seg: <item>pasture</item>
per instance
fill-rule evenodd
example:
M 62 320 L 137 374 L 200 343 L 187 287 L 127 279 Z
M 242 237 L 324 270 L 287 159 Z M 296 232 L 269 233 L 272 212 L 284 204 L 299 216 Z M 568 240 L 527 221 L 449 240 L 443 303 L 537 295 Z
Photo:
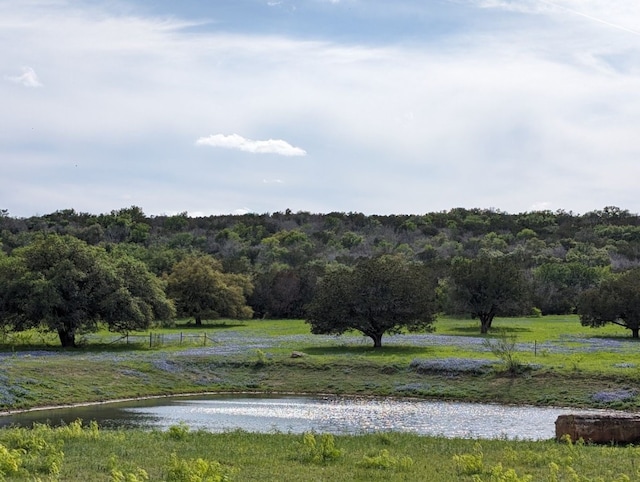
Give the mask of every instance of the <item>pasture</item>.
M 482 338 L 474 320 L 440 318 L 433 333 L 384 336 L 382 349 L 373 349 L 371 341 L 356 333 L 340 337 L 312 335 L 303 320 L 215 321 L 197 328 L 185 320 L 172 327 L 138 334 L 140 338 L 130 337 L 129 343 L 106 331 L 86 336 L 79 349 L 59 349 L 55 339 L 36 331 L 4 336 L 0 354 L 0 410 L 6 410 L 183 393 L 222 392 L 253 392 L 324 393 L 375 396 L 638 410 L 640 403 L 637 387 L 640 380 L 639 344 L 620 327 L 583 328 L 574 316 L 559 317 L 496 319 L 494 333 Z M 542 442 L 493 440 L 479 441 L 391 433 L 323 438 L 321 434 L 302 436 L 281 433 L 257 434 L 238 432 L 211 434 L 174 427 L 167 432 L 106 430 L 76 424 L 67 428 L 0 429 L 0 467 L 6 480 L 103 480 L 107 481 L 180 480 L 341 480 L 598 481 L 640 480 L 636 447 L 600 447 Z M 517 371 L 508 371 L 504 351 L 519 365 Z M 149 343 L 156 335 L 163 343 Z M 292 359 L 293 351 L 305 354 Z M 205 338 L 186 336 L 205 333 Z

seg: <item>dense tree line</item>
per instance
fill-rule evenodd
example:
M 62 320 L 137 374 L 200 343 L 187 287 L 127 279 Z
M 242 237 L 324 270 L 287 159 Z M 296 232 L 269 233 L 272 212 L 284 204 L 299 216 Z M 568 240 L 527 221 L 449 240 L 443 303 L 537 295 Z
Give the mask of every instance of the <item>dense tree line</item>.
M 26 218 L 13 217 L 5 210 L 0 210 L 0 325 L 6 330 L 44 324 L 59 334 L 62 344 L 72 344 L 75 334 L 64 328 L 64 319 L 85 318 L 79 329 L 87 331 L 101 321 L 118 331 L 137 329 L 174 314 L 191 317 L 197 322 L 214 317 L 243 317 L 306 318 L 320 285 L 325 290 L 327 278 L 341 283 L 362 268 L 364 260 L 390 258 L 426 269 L 438 283 L 434 285 L 439 313 L 466 313 L 479 319 L 482 332 L 489 330 L 494 316 L 529 313 L 536 307 L 543 314 L 581 313 L 583 323 L 598 326 L 613 317 L 585 315 L 586 307 L 596 307 L 596 293 L 640 265 L 640 216 L 613 206 L 581 215 L 563 211 L 539 211 L 511 214 L 496 210 L 460 209 L 416 215 L 370 215 L 336 212 L 325 214 L 286 211 L 278 213 L 190 217 L 185 213 L 167 216 L 147 216 L 141 208 L 134 206 L 102 214 L 79 213 L 72 209 Z M 88 292 L 75 313 L 70 311 L 71 293 L 53 295 L 52 286 L 62 287 L 64 278 L 81 284 Z M 76 251 L 59 254 L 60 266 L 38 264 L 36 252 L 59 245 Z M 114 291 L 82 281 L 80 273 L 92 273 Z M 95 302 L 98 293 L 110 301 Z

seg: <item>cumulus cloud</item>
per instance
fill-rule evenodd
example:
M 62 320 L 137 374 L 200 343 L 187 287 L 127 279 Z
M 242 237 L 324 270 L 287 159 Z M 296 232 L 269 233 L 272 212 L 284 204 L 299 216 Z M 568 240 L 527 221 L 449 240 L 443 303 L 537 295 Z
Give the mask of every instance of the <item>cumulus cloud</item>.
M 217 134 L 206 137 L 201 137 L 196 141 L 196 145 L 200 145 L 240 150 L 246 152 L 276 154 L 286 156 L 304 156 L 307 154 L 305 150 L 293 146 L 287 142 L 279 139 L 257 140 L 248 139 L 236 134 L 227 135 L 221 134 Z
M 20 84 L 26 87 L 40 87 L 43 85 L 40 81 L 36 73 L 33 68 L 26 66 L 22 68 L 22 74 L 15 76 L 6 76 L 5 78 L 10 81 Z

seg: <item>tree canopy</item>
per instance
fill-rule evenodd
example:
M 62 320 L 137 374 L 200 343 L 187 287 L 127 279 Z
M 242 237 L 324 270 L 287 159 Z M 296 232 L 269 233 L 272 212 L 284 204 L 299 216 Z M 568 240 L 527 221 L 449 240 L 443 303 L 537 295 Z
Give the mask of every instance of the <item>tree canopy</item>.
M 247 304 L 247 297 L 254 290 L 250 278 L 242 274 L 224 273 L 220 262 L 212 257 L 205 256 L 189 256 L 176 264 L 167 279 L 167 292 L 175 301 L 178 314 L 195 318 L 196 325 L 201 325 L 203 319 L 216 319 L 222 317 L 238 319 L 252 318 L 253 311 Z
M 494 317 L 503 314 L 513 314 L 527 312 L 527 285 L 521 263 L 512 256 L 500 255 L 496 256 L 486 255 L 474 259 L 462 258 L 456 258 L 452 261 L 450 273 L 449 301 L 453 306 L 455 311 L 469 313 L 480 320 L 480 332 L 484 334 L 491 328 Z
M 640 326 L 640 268 L 635 268 L 610 279 L 603 281 L 599 286 L 586 291 L 580 296 L 578 304 L 578 312 L 583 326 L 599 327 L 609 323 L 616 324 L 632 331 L 632 338 L 639 338 Z
M 14 250 L 11 263 L 2 262 L 4 275 L 0 281 L 1 289 L 12 291 L 11 304 L 3 308 L 14 314 L 13 318 L 5 318 L 5 322 L 19 323 L 25 326 L 37 326 L 57 333 L 63 346 L 75 346 L 77 334 L 96 330 L 99 322 L 104 322 L 114 331 L 124 332 L 148 327 L 154 319 L 173 317 L 174 311 L 171 302 L 167 300 L 159 280 L 149 273 L 145 265 L 131 258 L 113 258 L 104 249 L 88 245 L 75 237 L 54 235 L 42 236 L 26 247 Z M 18 274 L 12 279 L 7 279 L 7 273 Z
M 381 347 L 383 333 L 398 333 L 404 330 L 414 331 L 429 330 L 435 318 L 436 311 L 435 294 L 435 279 L 424 265 L 408 262 L 399 257 L 383 256 L 374 258 L 360 260 L 353 268 L 341 267 L 328 271 L 318 284 L 314 298 L 308 308 L 306 321 L 310 324 L 312 333 L 317 334 L 341 334 L 347 331 L 356 330 L 371 338 L 376 348 Z

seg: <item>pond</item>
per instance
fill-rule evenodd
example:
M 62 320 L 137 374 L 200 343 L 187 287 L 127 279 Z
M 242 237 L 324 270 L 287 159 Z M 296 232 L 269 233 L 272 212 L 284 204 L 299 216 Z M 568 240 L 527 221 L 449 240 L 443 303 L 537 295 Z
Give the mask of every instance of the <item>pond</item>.
M 198 396 L 190 397 L 171 397 L 36 411 L 0 416 L 0 427 L 14 425 L 29 426 L 34 423 L 50 423 L 54 425 L 71 422 L 79 418 L 86 422 L 95 420 L 104 428 L 142 428 L 166 430 L 170 426 L 185 423 L 192 429 L 219 432 L 239 429 L 252 432 L 272 432 L 301 433 L 312 431 L 320 433 L 353 434 L 389 431 L 412 432 L 417 434 L 467 438 L 497 438 L 538 440 L 554 438 L 555 434 L 555 421 L 560 414 L 576 413 L 603 413 L 596 410 L 582 410 L 558 408 L 429 401 L 417 401 L 344 397 L 329 397 L 225 395 Z

